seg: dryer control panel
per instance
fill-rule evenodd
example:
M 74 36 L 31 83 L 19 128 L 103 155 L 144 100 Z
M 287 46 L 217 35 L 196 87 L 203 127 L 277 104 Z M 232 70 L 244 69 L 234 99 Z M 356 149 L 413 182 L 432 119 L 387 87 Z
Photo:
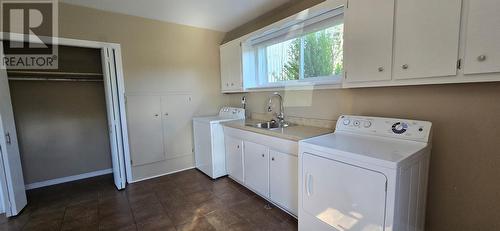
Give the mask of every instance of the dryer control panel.
M 425 142 L 430 142 L 432 123 L 427 121 L 422 121 L 403 119 L 376 117 L 341 115 L 337 122 L 336 131 L 345 131 L 355 133 L 366 134 L 380 136 Z

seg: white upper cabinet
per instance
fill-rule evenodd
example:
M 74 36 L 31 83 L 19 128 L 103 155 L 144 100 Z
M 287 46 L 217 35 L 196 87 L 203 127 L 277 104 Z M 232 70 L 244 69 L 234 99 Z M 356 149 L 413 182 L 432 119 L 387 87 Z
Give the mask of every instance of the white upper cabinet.
M 407 79 L 446 76 L 455 76 L 457 73 L 457 65 L 459 44 L 460 17 L 462 4 L 462 0 L 397 0 L 396 5 L 395 30 L 394 72 L 393 74 L 395 79 Z
M 369 0 L 349 0 L 348 6 L 345 13 L 345 56 L 346 82 L 361 82 L 370 81 L 391 80 L 392 60 L 393 36 L 394 4 L 394 0 L 381 0 L 377 1 Z
M 243 90 L 242 71 L 242 52 L 241 41 L 238 39 L 236 39 L 220 46 L 220 54 L 221 76 L 221 89 L 223 93 L 236 92 L 240 92 Z
M 464 74 L 470 74 L 483 73 L 500 72 L 500 5 L 498 0 L 468 0 L 468 8 L 465 38 L 466 44 L 464 62 Z

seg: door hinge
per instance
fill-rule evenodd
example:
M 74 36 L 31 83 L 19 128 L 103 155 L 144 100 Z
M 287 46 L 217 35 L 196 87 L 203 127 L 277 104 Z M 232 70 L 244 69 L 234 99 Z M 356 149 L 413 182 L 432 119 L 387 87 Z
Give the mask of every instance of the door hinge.
M 457 69 L 460 70 L 462 69 L 462 59 L 458 59 L 457 62 Z

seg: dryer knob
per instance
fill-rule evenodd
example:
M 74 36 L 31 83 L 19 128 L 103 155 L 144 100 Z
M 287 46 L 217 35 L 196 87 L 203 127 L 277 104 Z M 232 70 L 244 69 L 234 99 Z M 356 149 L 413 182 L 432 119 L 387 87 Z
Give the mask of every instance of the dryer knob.
M 346 126 L 350 124 L 352 122 L 348 119 L 344 119 L 343 122 L 344 125 Z
M 408 124 L 403 122 L 397 122 L 392 125 L 392 131 L 396 134 L 402 134 L 406 132 L 408 128 Z

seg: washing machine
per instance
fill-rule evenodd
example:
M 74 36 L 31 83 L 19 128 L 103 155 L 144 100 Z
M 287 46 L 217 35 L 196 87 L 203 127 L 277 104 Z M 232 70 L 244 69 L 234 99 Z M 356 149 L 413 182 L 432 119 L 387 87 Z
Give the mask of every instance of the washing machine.
M 429 161 L 431 150 L 431 132 L 432 124 L 428 121 L 344 115 L 339 118 L 334 133 L 305 140 L 299 142 L 299 210 L 298 215 L 299 231 L 377 231 L 424 230 L 424 224 L 427 188 Z
M 198 169 L 210 177 L 214 179 L 227 175 L 223 128 L 221 124 L 223 122 L 245 119 L 245 109 L 229 107 L 224 107 L 220 109 L 218 116 L 198 117 L 193 118 L 195 165 L 197 169 Z

